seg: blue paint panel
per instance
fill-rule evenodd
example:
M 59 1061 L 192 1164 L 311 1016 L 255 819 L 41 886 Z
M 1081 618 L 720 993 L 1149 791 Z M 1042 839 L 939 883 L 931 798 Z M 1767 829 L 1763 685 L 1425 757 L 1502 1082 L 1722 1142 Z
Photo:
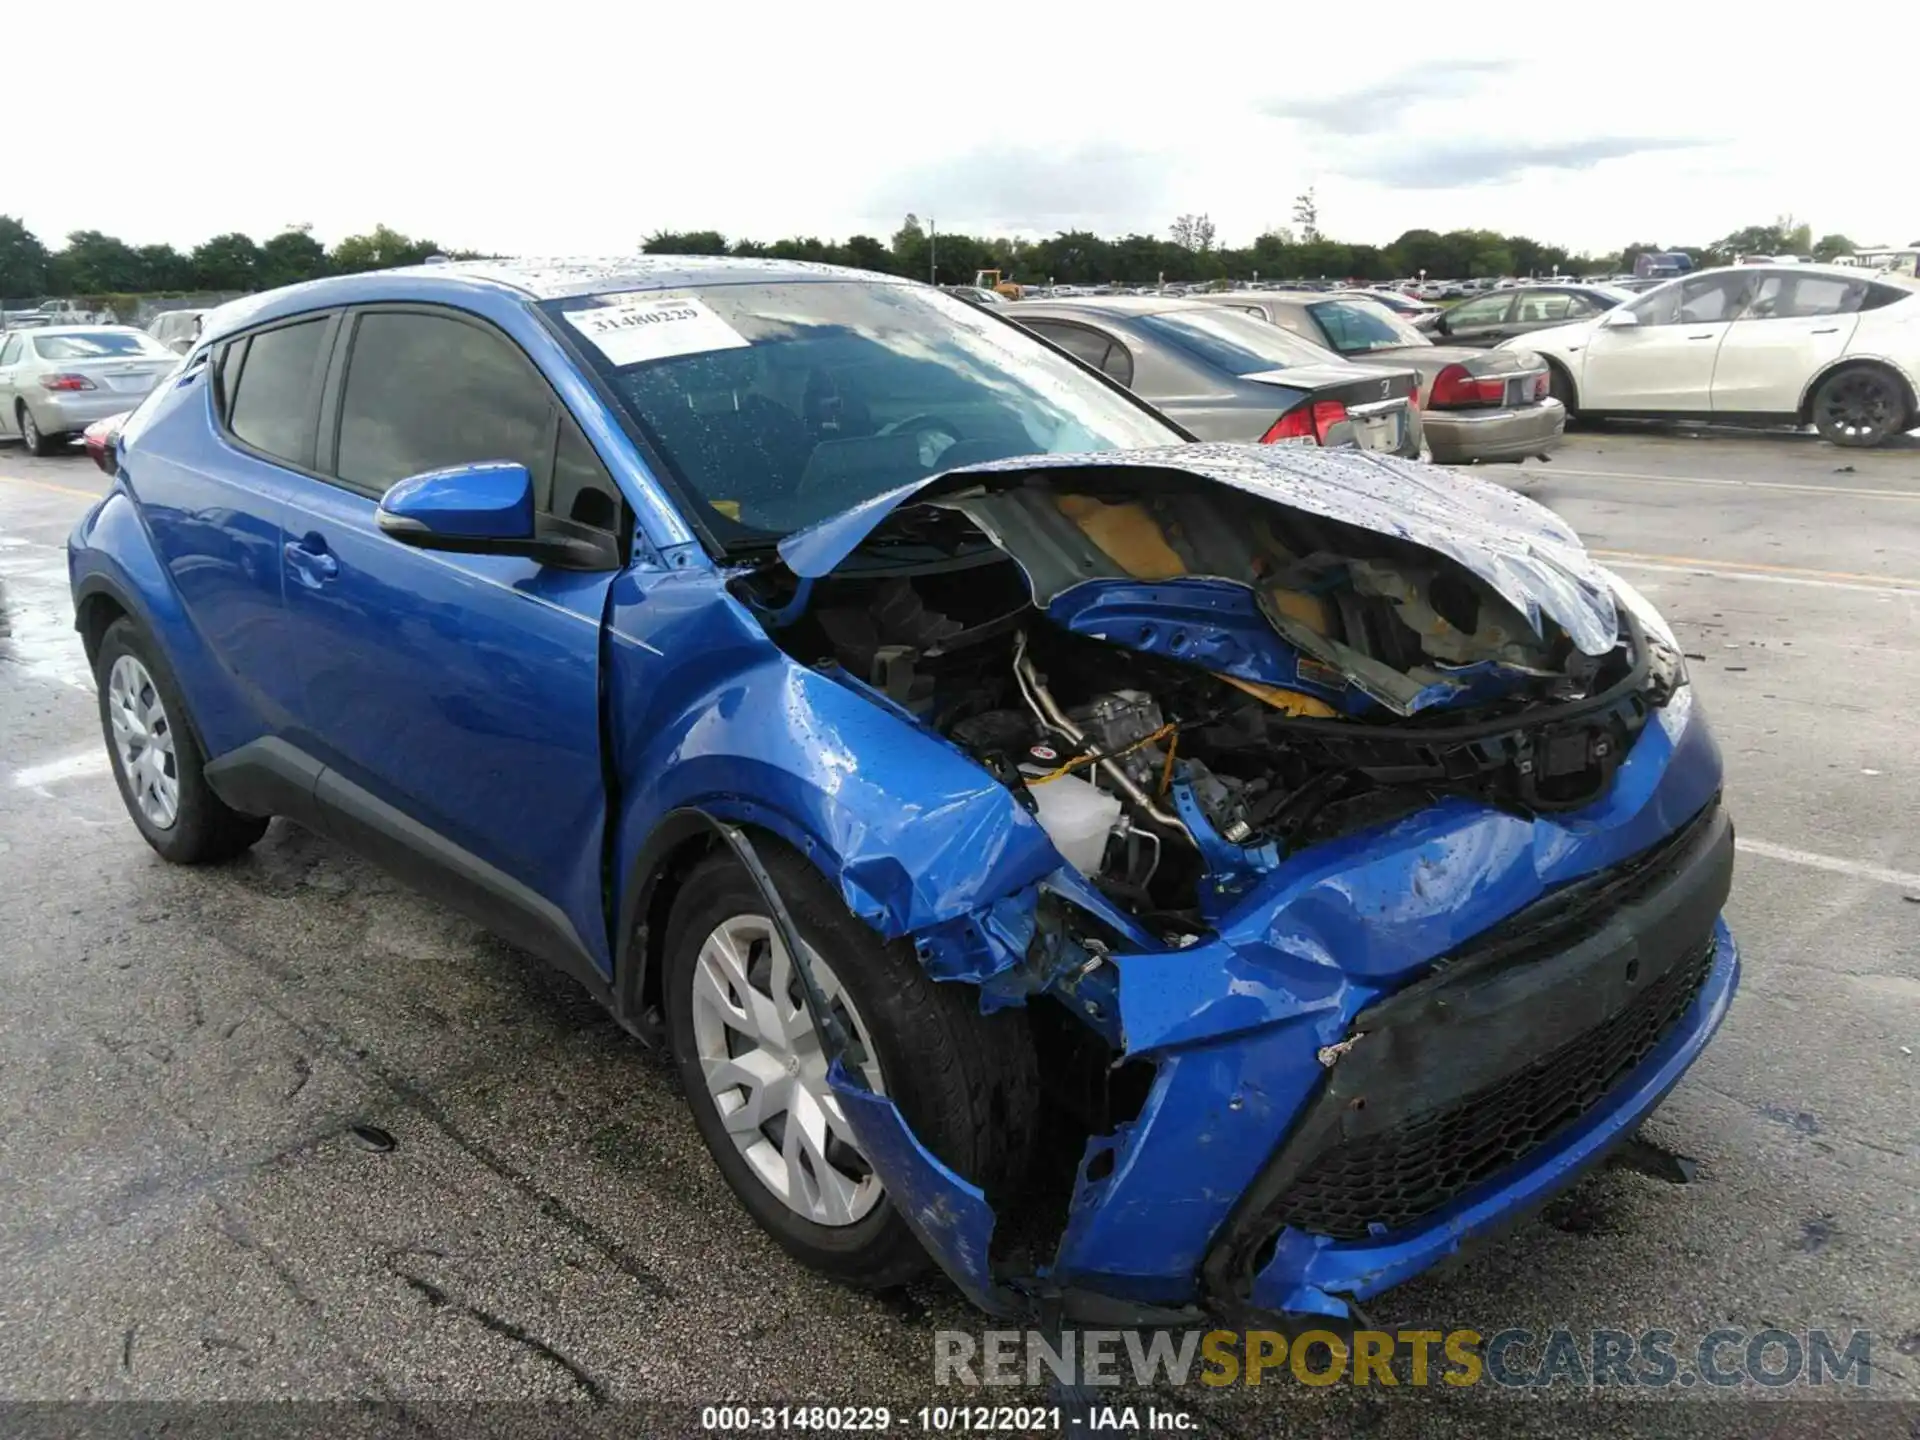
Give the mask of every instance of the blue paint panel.
M 432 534 L 459 537 L 494 538 L 525 538 L 534 534 L 535 511 L 532 478 L 524 464 L 501 462 L 466 465 L 409 477 L 392 485 L 380 499 L 380 513 L 416 523 Z
M 828 1080 L 859 1146 L 886 1182 L 888 1196 L 928 1253 L 974 1304 L 991 1315 L 1008 1315 L 1017 1309 L 1017 1298 L 993 1281 L 989 1257 L 995 1217 L 982 1192 L 944 1165 L 920 1143 L 892 1101 L 882 1098 L 851 1078 L 837 1059 L 831 1067 Z
M 1534 1152 L 1522 1172 L 1476 1188 L 1437 1212 L 1416 1231 L 1369 1244 L 1347 1244 L 1284 1231 L 1271 1260 L 1255 1279 L 1254 1303 L 1277 1310 L 1325 1309 L 1345 1293 L 1362 1300 L 1409 1279 L 1460 1249 L 1465 1242 L 1544 1201 L 1603 1156 L 1608 1147 L 1629 1134 L 1654 1110 L 1698 1056 L 1725 1017 L 1738 983 L 1740 964 L 1736 944 L 1723 920 L 1715 931 L 1715 957 L 1700 995 L 1665 1040 L 1599 1107 Z
M 1161 655 L 1252 682 L 1298 690 L 1349 712 L 1375 707 L 1360 691 L 1347 685 L 1332 686 L 1299 672 L 1300 653 L 1278 637 L 1249 586 L 1225 580 L 1194 578 L 1152 584 L 1089 580 L 1060 593 L 1047 607 L 1048 618 L 1075 633 L 1107 640 L 1147 654 Z

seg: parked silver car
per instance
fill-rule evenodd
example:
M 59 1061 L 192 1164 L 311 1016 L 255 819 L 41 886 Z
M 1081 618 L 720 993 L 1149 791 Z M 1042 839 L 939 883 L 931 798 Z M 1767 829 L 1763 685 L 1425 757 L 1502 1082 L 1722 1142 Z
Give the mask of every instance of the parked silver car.
M 1419 373 L 1426 442 L 1439 463 L 1516 462 L 1546 453 L 1560 444 L 1566 423 L 1565 407 L 1551 397 L 1547 363 L 1531 354 L 1438 345 L 1382 305 L 1357 295 L 1278 292 L 1244 292 L 1204 297 L 1206 302 L 1236 307 L 1356 362 L 1411 367 Z
M 148 333 L 177 354 L 186 354 L 198 339 L 206 309 L 182 309 L 160 313 L 148 327 Z
M 1024 302 L 1000 313 L 1126 387 L 1203 440 L 1360 446 L 1413 458 L 1423 454 L 1419 411 L 1412 401 L 1419 377 L 1404 365 L 1360 366 L 1265 323 L 1210 305 L 1200 297 L 1110 297 Z
M 0 434 L 18 434 L 36 456 L 52 454 L 91 423 L 132 409 L 151 388 L 180 364 L 180 357 L 144 331 L 122 326 L 55 327 L 9 332 L 0 343 Z

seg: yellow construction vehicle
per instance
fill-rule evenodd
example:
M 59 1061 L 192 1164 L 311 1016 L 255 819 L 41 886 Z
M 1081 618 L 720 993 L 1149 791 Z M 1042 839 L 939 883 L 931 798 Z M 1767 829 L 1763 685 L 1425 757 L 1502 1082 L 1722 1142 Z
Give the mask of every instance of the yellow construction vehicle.
M 1020 284 L 1002 279 L 1002 272 L 996 269 L 977 271 L 974 283 L 975 287 L 990 290 L 1009 300 L 1021 299 L 1022 291 Z

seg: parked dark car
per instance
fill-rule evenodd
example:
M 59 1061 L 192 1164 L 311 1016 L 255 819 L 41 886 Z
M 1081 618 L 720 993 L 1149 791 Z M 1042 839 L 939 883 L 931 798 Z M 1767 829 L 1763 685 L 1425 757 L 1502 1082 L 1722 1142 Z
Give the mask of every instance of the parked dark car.
M 1603 285 L 1550 284 L 1512 287 L 1472 298 L 1439 313 L 1431 326 L 1420 327 L 1435 337 L 1438 344 L 1475 347 L 1494 345 L 1517 336 L 1598 315 L 1632 299 L 1632 292 Z
M 1005 312 L 1008 318 L 1135 392 L 1200 439 L 1274 443 L 1354 444 L 1412 458 L 1422 454 L 1421 414 L 1412 402 L 1419 380 L 1410 366 L 1356 366 L 1316 344 L 1195 297 L 1128 297 L 1024 303 Z
M 1425 438 L 1434 460 L 1448 464 L 1517 462 L 1553 450 L 1562 440 L 1566 418 L 1564 407 L 1550 397 L 1550 376 L 1545 362 L 1525 355 L 1439 345 L 1382 305 L 1359 296 L 1245 292 L 1209 298 L 1214 303 L 1235 307 L 1354 361 L 1408 366 L 1418 371 Z
M 636 255 L 618 262 L 448 263 L 312 281 L 215 310 L 187 362 L 126 421 L 115 479 L 68 540 L 69 578 L 113 775 L 138 834 L 170 863 L 214 863 L 245 851 L 279 815 L 357 850 L 566 971 L 637 1037 L 666 1047 L 710 1157 L 747 1212 L 795 1257 L 849 1283 L 893 1288 L 934 1264 L 1007 1325 L 1362 1324 L 1372 1298 L 1548 1200 L 1626 1141 L 1701 1053 L 1732 1002 L 1740 961 L 1722 914 L 1735 856 L 1721 758 L 1669 627 L 1550 511 L 1498 485 L 1359 450 L 1195 443 L 1144 402 L 993 314 L 912 281 L 774 261 Z M 673 1170 L 683 1149 L 639 1146 L 628 1163 Z M 406 973 L 425 1005 L 435 965 Z M 536 1133 L 514 1165 L 542 1164 Z

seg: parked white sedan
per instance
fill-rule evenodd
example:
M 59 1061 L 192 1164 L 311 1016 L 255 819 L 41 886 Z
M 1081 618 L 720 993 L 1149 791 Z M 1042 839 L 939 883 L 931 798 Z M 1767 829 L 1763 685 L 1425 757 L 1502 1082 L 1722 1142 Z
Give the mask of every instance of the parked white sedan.
M 1548 361 L 1553 393 L 1574 417 L 1710 418 L 1731 423 L 1812 423 L 1833 444 L 1870 447 L 1920 423 L 1920 286 L 1907 276 L 1862 274 L 1857 268 L 1801 264 L 1792 266 L 1748 265 L 1678 277 L 1594 319 L 1529 333 L 1496 348 L 1536 352 Z

